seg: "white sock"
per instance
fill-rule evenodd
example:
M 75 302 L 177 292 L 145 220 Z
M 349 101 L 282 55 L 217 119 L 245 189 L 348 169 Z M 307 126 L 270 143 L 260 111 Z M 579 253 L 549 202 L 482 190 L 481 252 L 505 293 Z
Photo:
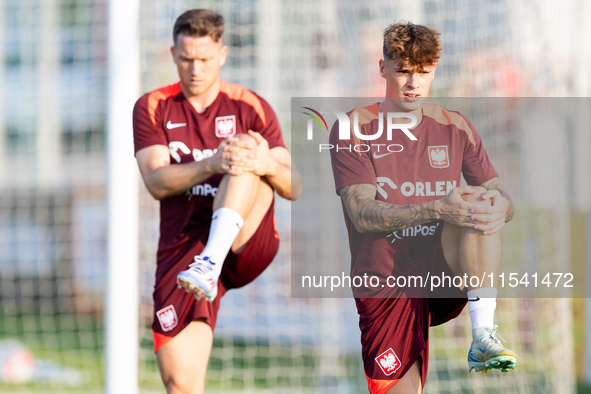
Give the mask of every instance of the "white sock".
M 207 243 L 203 251 L 200 255 L 202 257 L 209 257 L 210 261 L 215 263 L 214 268 L 218 275 L 221 273 L 223 263 L 244 223 L 244 219 L 234 210 L 227 208 L 220 208 L 213 213 L 209 236 Z
M 494 314 L 496 306 L 496 300 L 498 292 L 496 288 L 480 288 L 468 291 L 468 303 L 473 330 L 482 327 L 492 327 L 494 324 Z

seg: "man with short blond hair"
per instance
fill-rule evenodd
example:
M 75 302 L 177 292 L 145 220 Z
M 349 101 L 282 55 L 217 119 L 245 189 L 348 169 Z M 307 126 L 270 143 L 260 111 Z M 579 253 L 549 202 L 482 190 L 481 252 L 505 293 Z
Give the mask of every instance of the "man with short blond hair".
M 473 340 L 468 356 L 469 368 L 486 373 L 490 368 L 506 371 L 513 368 L 518 359 L 515 353 L 501 345 L 493 322 L 497 291 L 495 282 L 467 288 L 451 287 L 440 293 L 430 293 L 424 288 L 392 287 L 387 277 L 427 277 L 431 275 L 464 276 L 498 275 L 500 259 L 500 228 L 513 217 L 513 202 L 503 188 L 475 129 L 462 114 L 425 102 L 441 53 L 439 34 L 435 29 L 410 23 L 394 23 L 384 31 L 383 59 L 379 61 L 379 73 L 387 81 L 384 101 L 359 109 L 361 133 L 373 138 L 386 121 L 379 113 L 404 114 L 395 124 L 408 123 L 407 116 L 417 121 L 410 131 L 416 140 L 410 141 L 406 133 L 390 133 L 391 141 L 384 133 L 372 142 L 370 150 L 363 152 L 348 149 L 356 140 L 338 140 L 338 127 L 333 127 L 329 143 L 342 148 L 330 150 L 337 193 L 342 200 L 352 255 L 351 276 L 362 276 L 370 272 L 379 277 L 381 286 L 354 289 L 360 324 L 364 369 L 371 393 L 421 393 L 426 380 L 429 350 L 428 338 L 429 328 L 455 318 L 468 302 L 471 316 Z M 405 148 L 392 153 L 382 148 L 391 143 Z M 462 173 L 469 186 L 459 187 Z

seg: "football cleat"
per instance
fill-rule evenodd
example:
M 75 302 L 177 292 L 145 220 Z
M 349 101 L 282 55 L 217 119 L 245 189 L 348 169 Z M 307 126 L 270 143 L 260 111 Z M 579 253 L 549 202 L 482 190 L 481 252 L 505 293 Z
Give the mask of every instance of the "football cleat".
M 505 348 L 499 339 L 503 340 L 497 333 L 498 326 L 490 327 L 481 327 L 473 330 L 473 339 L 468 355 L 468 361 L 470 372 L 473 370 L 485 374 L 492 369 L 498 369 L 503 372 L 507 372 L 515 367 L 517 360 L 517 355 L 512 350 Z
M 204 297 L 207 301 L 212 302 L 217 295 L 218 288 L 217 290 L 218 275 L 214 268 L 215 264 L 207 257 L 195 256 L 195 261 L 190 264 L 188 269 L 179 273 L 177 277 L 177 285 L 184 288 L 187 292 L 191 291 L 195 293 L 195 298 L 198 300 Z

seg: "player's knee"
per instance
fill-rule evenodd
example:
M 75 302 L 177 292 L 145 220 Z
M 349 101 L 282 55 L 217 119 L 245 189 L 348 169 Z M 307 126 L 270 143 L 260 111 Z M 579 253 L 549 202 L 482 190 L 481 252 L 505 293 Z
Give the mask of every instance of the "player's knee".
M 477 186 L 473 187 L 475 191 L 472 193 L 468 194 L 464 194 L 462 195 L 462 199 L 467 202 L 485 205 L 490 205 L 490 200 L 484 200 L 481 196 L 488 191 L 487 190 L 487 189 L 481 186 Z
M 182 379 L 177 379 L 172 378 L 165 382 L 166 390 L 166 394 L 192 394 L 203 393 L 194 385 L 187 381 L 183 381 Z
M 237 134 L 232 137 L 233 138 L 240 141 L 248 142 L 248 141 L 252 142 L 256 144 L 256 140 L 248 134 L 240 133 L 241 134 Z

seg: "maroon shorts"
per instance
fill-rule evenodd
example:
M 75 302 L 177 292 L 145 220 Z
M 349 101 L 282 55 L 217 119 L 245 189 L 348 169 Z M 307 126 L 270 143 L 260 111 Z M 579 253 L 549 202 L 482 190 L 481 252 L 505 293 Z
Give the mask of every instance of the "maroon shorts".
M 176 283 L 177 274 L 186 269 L 193 260 L 204 248 L 208 237 L 208 232 L 190 241 L 186 248 L 176 252 L 170 262 L 160 262 L 157 268 L 158 272 L 157 278 L 161 278 L 155 285 L 154 296 L 154 321 L 152 326 L 155 352 L 180 332 L 195 319 L 202 319 L 214 329 L 216 324 L 220 301 L 227 290 L 241 287 L 251 282 L 265 270 L 273 260 L 279 248 L 279 237 L 275 228 L 274 207 L 274 201 L 256 231 L 239 254 L 230 251 L 224 262 L 218 285 L 218 291 L 217 296 L 213 302 L 208 302 L 203 298 L 197 302 L 192 292 L 187 293 L 184 288 L 178 289 Z
M 444 295 L 458 298 L 355 298 L 360 319 L 360 323 L 363 363 L 370 394 L 383 394 L 403 377 L 417 359 L 421 358 L 422 384 L 424 388 L 428 367 L 429 343 L 429 327 L 441 324 L 458 316 L 467 303 L 466 294 L 455 287 L 450 294 L 449 290 Z M 448 275 L 453 275 L 444 257 L 441 242 L 441 231 L 438 231 L 424 253 L 409 264 L 416 264 L 423 267 L 423 274 L 444 272 Z

